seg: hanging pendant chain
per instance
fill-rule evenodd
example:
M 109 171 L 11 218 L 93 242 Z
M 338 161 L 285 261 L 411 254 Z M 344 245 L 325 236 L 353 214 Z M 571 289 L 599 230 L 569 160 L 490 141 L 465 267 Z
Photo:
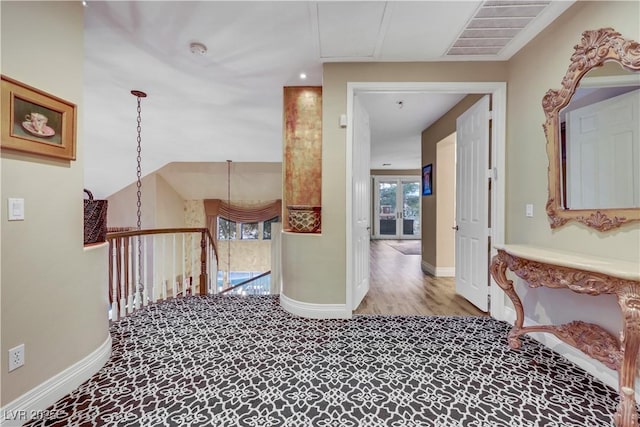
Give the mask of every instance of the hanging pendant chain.
M 137 100 L 137 184 L 137 229 L 141 231 L 141 177 L 142 173 L 141 168 L 141 99 L 138 95 Z M 143 274 L 142 241 L 140 234 L 137 239 L 138 270 L 138 282 L 137 286 L 138 296 L 142 298 L 143 292 L 143 281 L 142 276 Z
M 137 99 L 137 161 L 137 229 L 140 230 L 141 228 L 141 173 L 142 175 L 141 166 L 141 100 L 139 96 Z

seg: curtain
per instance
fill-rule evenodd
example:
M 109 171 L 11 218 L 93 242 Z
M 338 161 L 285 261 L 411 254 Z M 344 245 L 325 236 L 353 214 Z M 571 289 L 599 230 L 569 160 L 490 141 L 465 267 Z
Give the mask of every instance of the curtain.
M 282 214 L 282 200 L 280 199 L 265 204 L 254 206 L 243 206 L 231 204 L 219 199 L 205 199 L 204 203 L 206 218 L 206 225 L 215 241 L 217 242 L 217 220 L 219 216 L 232 221 L 241 223 L 262 222 L 273 218 Z

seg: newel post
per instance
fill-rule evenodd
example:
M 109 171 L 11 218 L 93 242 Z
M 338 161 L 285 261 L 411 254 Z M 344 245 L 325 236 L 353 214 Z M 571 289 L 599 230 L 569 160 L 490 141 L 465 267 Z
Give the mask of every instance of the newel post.
M 206 238 L 206 231 L 203 230 L 201 233 L 201 271 L 200 276 L 199 291 L 200 295 L 207 295 L 207 267 Z

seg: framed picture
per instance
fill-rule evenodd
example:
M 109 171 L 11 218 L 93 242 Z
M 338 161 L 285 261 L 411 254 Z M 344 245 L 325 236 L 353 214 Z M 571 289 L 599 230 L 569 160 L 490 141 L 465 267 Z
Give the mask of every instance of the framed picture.
M 1 80 L 1 150 L 12 150 L 56 158 L 71 160 L 75 160 L 76 152 L 76 105 L 47 93 L 2 75 Z
M 424 196 L 432 194 L 432 163 L 422 167 L 422 195 Z

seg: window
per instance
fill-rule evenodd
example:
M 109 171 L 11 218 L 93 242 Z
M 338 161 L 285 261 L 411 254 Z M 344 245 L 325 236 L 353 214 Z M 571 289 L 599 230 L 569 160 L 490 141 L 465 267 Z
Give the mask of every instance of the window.
M 275 217 L 270 219 L 266 221 L 264 221 L 263 226 L 263 239 L 266 240 L 270 240 L 271 238 L 271 224 L 279 221 L 279 217 Z
M 257 222 L 249 223 L 238 223 L 229 220 L 222 217 L 218 217 L 218 240 L 234 240 L 238 239 L 245 240 L 260 240 L 262 235 L 262 240 L 271 240 L 271 224 L 279 221 L 279 217 L 277 216 L 261 223 Z
M 218 216 L 218 240 L 235 240 L 237 237 L 237 227 L 236 222 L 227 220 L 227 219 Z
M 255 240 L 259 239 L 259 222 L 253 223 L 240 223 L 241 234 L 240 235 L 242 240 Z

